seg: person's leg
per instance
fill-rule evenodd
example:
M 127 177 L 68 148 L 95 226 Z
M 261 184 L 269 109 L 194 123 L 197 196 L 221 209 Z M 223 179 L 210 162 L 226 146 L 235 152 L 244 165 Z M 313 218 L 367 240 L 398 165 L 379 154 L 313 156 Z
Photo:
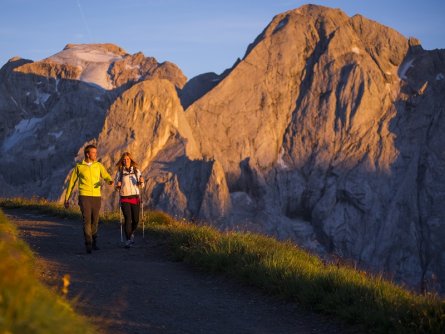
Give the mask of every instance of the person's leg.
M 131 231 L 131 235 L 133 235 L 137 228 L 139 223 L 140 205 L 141 204 L 137 204 L 135 205 L 131 205 L 132 222 Z
M 121 206 L 124 218 L 124 224 L 125 230 L 126 240 L 130 240 L 131 236 L 131 218 L 132 220 L 131 204 L 129 203 L 124 203 L 126 202 L 122 203 L 121 202 Z
M 85 241 L 85 244 L 87 253 L 91 253 L 92 245 L 92 234 L 91 227 L 92 207 L 90 197 L 86 196 L 79 196 L 79 204 L 81 211 L 83 219 L 83 229 Z
M 101 205 L 101 197 L 91 197 L 92 205 L 91 222 L 92 244 L 92 248 L 96 250 L 98 250 L 97 241 L 98 232 L 99 216 Z

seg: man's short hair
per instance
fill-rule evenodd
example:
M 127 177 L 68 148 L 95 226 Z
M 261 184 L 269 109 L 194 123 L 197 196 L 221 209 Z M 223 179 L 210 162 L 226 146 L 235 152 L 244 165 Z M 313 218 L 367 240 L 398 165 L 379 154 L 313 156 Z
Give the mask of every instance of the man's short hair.
M 89 145 L 87 145 L 84 149 L 84 154 L 85 158 L 88 152 L 89 153 L 90 150 L 94 148 L 94 149 L 98 149 L 97 148 L 95 145 L 91 144 Z

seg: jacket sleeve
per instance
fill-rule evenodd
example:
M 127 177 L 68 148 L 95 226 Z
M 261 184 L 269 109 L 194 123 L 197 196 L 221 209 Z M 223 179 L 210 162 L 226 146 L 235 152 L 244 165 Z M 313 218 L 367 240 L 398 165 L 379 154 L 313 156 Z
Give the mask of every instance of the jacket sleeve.
M 119 169 L 116 173 L 114 181 L 116 185 L 117 185 L 117 184 L 120 180 L 120 171 Z
M 77 181 L 78 177 L 78 165 L 76 165 L 72 170 L 69 182 L 65 195 L 65 201 L 69 200 L 70 197 L 73 189 Z
M 100 166 L 100 176 L 105 180 L 109 182 L 113 180 L 112 179 L 110 175 L 106 169 L 101 163 Z

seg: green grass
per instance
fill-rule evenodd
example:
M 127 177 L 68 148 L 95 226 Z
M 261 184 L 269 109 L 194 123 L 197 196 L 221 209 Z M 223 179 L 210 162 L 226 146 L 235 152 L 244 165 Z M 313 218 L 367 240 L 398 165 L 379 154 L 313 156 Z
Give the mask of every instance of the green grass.
M 418 295 L 402 288 L 393 283 L 378 276 L 374 276 L 347 266 L 327 264 L 315 256 L 308 253 L 289 242 L 280 242 L 275 239 L 255 234 L 234 232 L 224 233 L 207 226 L 198 226 L 182 221 L 177 221 L 162 212 L 150 212 L 146 217 L 146 232 L 167 240 L 176 259 L 191 263 L 211 272 L 220 272 L 263 289 L 263 290 L 297 302 L 313 310 L 333 315 L 347 322 L 364 326 L 369 332 L 382 333 L 445 333 L 445 301 L 434 295 Z M 61 206 L 49 203 L 27 202 L 23 200 L 0 200 L 0 206 L 9 207 L 17 206 L 38 209 L 48 213 L 59 214 Z M 111 221 L 119 219 L 117 214 L 110 214 L 103 219 Z
M 28 246 L 18 238 L 16 228 L 8 221 L 0 209 L 0 333 L 76 333 L 92 333 L 96 332 L 93 326 L 75 312 L 69 302 L 59 294 L 49 289 L 40 282 L 35 274 L 34 257 Z

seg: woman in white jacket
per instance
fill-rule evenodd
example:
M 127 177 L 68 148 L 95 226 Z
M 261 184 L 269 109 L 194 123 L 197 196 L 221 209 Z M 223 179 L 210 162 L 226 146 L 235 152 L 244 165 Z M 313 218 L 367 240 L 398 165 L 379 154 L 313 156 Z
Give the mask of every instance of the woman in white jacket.
M 120 198 L 120 205 L 124 216 L 125 224 L 125 230 L 126 240 L 125 247 L 128 248 L 134 243 L 134 232 L 138 226 L 141 201 L 140 200 L 140 192 L 139 187 L 143 186 L 144 181 L 137 167 L 137 163 L 133 160 L 130 153 L 124 152 L 116 165 L 118 169 L 115 178 L 116 189 L 119 190 Z

